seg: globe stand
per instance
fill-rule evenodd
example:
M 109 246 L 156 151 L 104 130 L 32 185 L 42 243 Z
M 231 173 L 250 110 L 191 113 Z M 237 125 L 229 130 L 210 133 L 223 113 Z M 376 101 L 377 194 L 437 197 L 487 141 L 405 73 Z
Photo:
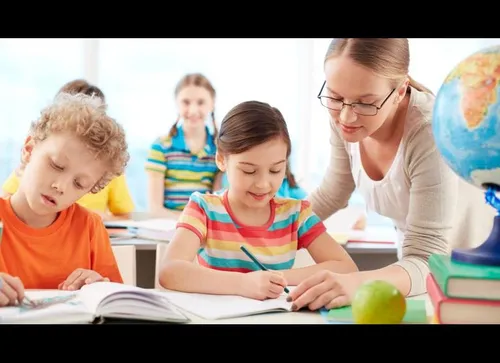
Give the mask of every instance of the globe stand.
M 485 193 L 485 199 L 488 204 L 497 210 L 497 216 L 494 217 L 494 224 L 491 233 L 485 242 L 476 248 L 468 249 L 454 249 L 451 254 L 451 258 L 453 261 L 471 264 L 495 266 L 500 266 L 500 199 L 496 196 L 495 192 L 500 191 L 500 187 L 495 185 L 485 185 L 487 189 Z

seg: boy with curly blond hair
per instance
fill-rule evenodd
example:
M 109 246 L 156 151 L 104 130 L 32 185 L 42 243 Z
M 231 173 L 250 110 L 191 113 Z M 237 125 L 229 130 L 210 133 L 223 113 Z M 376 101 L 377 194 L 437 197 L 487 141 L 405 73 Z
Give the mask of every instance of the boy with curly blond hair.
M 107 115 L 102 98 L 80 94 L 61 93 L 43 110 L 39 119 L 33 123 L 22 150 L 22 161 L 23 175 L 18 190 L 10 197 L 0 200 L 0 218 L 3 224 L 2 239 L 0 243 L 0 306 L 15 304 L 24 299 L 24 289 L 53 289 L 76 290 L 86 284 L 102 280 L 123 283 L 111 246 L 108 234 L 100 216 L 75 202 L 88 192 L 96 193 L 107 185 L 113 178 L 122 175 L 129 159 L 124 130 L 118 123 Z

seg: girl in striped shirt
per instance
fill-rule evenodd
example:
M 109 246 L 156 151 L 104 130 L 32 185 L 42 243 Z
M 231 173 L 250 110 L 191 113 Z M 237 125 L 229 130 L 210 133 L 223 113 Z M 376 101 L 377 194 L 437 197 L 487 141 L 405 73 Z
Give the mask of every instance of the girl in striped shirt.
M 174 92 L 179 113 L 178 118 L 172 126 L 169 133 L 156 139 L 150 148 L 145 166 L 148 177 L 148 197 L 149 211 L 153 216 L 176 219 L 187 203 L 191 194 L 197 191 L 202 193 L 211 192 L 220 188 L 220 178 L 215 161 L 215 139 L 217 132 L 216 122 L 214 114 L 215 90 L 211 83 L 204 75 L 197 73 L 185 75 L 177 84 Z M 210 118 L 214 132 L 210 132 L 206 122 Z
M 237 295 L 258 299 L 277 298 L 283 292 L 286 285 L 296 285 L 316 272 L 325 269 L 337 272 L 352 272 L 358 269 L 344 249 L 327 233 L 324 225 L 312 211 L 308 201 L 274 196 L 281 186 L 286 170 L 287 161 L 291 151 L 291 143 L 285 120 L 279 110 L 265 103 L 254 101 L 241 103 L 229 111 L 222 123 L 217 139 L 216 163 L 219 169 L 227 174 L 230 187 L 221 194 L 193 193 L 178 220 L 177 229 L 160 267 L 159 282 L 164 288 L 189 292 Z M 296 252 L 302 248 L 306 249 L 317 264 L 301 268 L 293 268 Z M 239 249 L 244 244 L 269 271 L 262 271 Z

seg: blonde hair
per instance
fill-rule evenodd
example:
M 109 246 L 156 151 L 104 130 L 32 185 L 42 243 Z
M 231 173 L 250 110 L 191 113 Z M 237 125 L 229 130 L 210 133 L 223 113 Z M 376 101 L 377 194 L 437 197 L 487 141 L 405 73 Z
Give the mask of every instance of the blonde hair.
M 329 59 L 343 55 L 347 55 L 358 64 L 370 69 L 377 74 L 390 80 L 393 87 L 397 87 L 406 76 L 409 80 L 409 85 L 420 91 L 433 94 L 433 92 L 409 76 L 409 66 L 410 60 L 409 43 L 407 38 L 336 38 L 331 41 L 325 56 L 325 62 Z
M 114 178 L 123 174 L 129 159 L 128 147 L 123 127 L 105 113 L 106 106 L 102 98 L 81 93 L 73 94 L 61 92 L 57 95 L 52 103 L 43 109 L 38 120 L 32 123 L 29 134 L 35 143 L 41 142 L 54 133 L 71 132 L 82 140 L 90 152 L 94 154 L 96 159 L 104 162 L 107 166 L 107 171 L 104 175 L 93 187 L 90 192 L 97 193 L 103 188 Z M 22 160 L 23 168 L 27 162 Z

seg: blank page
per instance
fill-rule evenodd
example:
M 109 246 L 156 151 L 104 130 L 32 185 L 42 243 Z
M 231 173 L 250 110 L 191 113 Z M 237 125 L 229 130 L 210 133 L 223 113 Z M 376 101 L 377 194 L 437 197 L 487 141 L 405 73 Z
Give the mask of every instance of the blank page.
M 167 290 L 161 292 L 171 303 L 184 310 L 205 319 L 221 319 L 246 316 L 275 311 L 291 311 L 291 306 L 293 304 L 286 301 L 287 294 L 282 294 L 278 299 L 270 299 L 262 301 L 234 295 L 217 295 L 193 293 L 189 293 Z

